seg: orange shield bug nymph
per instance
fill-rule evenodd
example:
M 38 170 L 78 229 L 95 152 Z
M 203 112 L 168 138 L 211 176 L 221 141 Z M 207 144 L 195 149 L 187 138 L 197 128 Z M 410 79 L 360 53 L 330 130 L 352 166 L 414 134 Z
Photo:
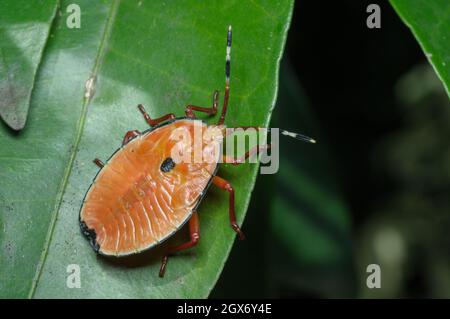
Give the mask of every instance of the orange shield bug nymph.
M 229 98 L 230 62 L 232 31 L 230 25 L 227 35 L 226 60 L 225 70 L 226 80 L 223 104 L 219 120 L 216 125 L 208 125 L 194 115 L 193 111 L 216 115 L 218 108 L 218 91 L 213 92 L 213 106 L 207 107 L 188 105 L 185 110 L 186 117 L 176 118 L 174 114 L 168 114 L 156 119 L 151 119 L 141 104 L 137 106 L 151 128 L 141 133 L 136 130 L 128 131 L 123 138 L 122 146 L 104 163 L 98 159 L 93 160 L 100 168 L 84 199 L 79 218 L 81 230 L 97 253 L 108 256 L 126 256 L 144 251 L 158 245 L 176 233 L 187 222 L 189 226 L 190 240 L 183 244 L 170 248 L 162 261 L 159 276 L 163 277 L 169 256 L 179 251 L 194 247 L 200 239 L 199 219 L 197 209 L 211 183 L 229 193 L 229 217 L 231 226 L 241 240 L 245 237 L 236 221 L 234 202 L 234 190 L 229 182 L 216 175 L 220 161 L 239 165 L 249 157 L 270 145 L 257 146 L 248 151 L 241 159 L 219 158 L 220 154 L 214 150 L 220 149 L 222 141 L 226 134 L 224 123 Z M 299 134 L 282 131 L 283 134 L 311 142 L 314 140 Z M 203 138 L 196 144 L 196 130 Z M 200 153 L 200 160 L 196 160 L 196 153 Z M 204 154 L 209 155 L 209 160 L 205 160 Z M 179 137 L 184 136 L 184 140 Z

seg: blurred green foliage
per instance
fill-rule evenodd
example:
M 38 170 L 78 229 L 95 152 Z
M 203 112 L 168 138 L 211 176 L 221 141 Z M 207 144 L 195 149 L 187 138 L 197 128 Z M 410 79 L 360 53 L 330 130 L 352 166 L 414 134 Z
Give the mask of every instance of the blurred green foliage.
M 289 63 L 286 61 L 282 64 L 279 95 L 271 126 L 298 130 L 317 139 L 317 145 L 306 145 L 290 139 L 280 139 L 280 170 L 275 176 L 259 176 L 244 229 L 253 236 L 245 246 L 235 246 L 224 272 L 212 296 L 265 297 L 310 297 L 317 298 L 338 297 L 385 298 L 408 297 L 450 297 L 450 259 L 447 254 L 450 244 L 447 234 L 450 227 L 450 202 L 448 194 L 450 187 L 450 115 L 449 101 L 441 82 L 429 64 L 418 65 L 403 75 L 395 86 L 397 111 L 401 113 L 401 123 L 389 134 L 383 135 L 376 147 L 371 150 L 371 168 L 380 179 L 387 179 L 393 191 L 371 206 L 371 211 L 357 213 L 366 217 L 358 225 L 352 225 L 351 219 L 356 213 L 350 211 L 340 195 L 340 185 L 333 160 L 335 154 L 330 153 L 326 138 Z M 380 264 L 382 273 L 382 289 L 368 289 L 366 284 L 368 264 Z M 243 288 L 236 290 L 236 281 L 243 282 Z
M 450 297 L 450 258 L 448 253 L 450 246 L 450 238 L 447 233 L 450 228 L 450 139 L 450 105 L 445 91 L 431 66 L 425 63 L 414 68 L 399 80 L 396 90 L 404 121 L 402 128 L 384 138 L 373 152 L 372 160 L 373 168 L 382 176 L 391 179 L 395 186 L 394 191 L 380 201 L 363 228 L 359 230 L 358 271 L 361 275 L 359 287 L 365 287 L 365 265 L 373 262 L 381 265 L 383 276 L 383 289 L 370 290 L 361 288 L 360 296 L 389 298 L 398 297 Z
M 274 175 L 260 175 L 252 199 L 245 226 L 250 243 L 236 245 L 221 279 L 212 297 L 234 296 L 243 297 L 259 296 L 264 297 L 352 297 L 355 292 L 352 261 L 351 226 L 349 212 L 340 194 L 331 155 L 328 150 L 326 139 L 321 133 L 320 125 L 316 120 L 288 61 L 284 61 L 281 68 L 279 95 L 271 126 L 301 132 L 318 140 L 318 144 L 308 144 L 286 137 L 280 137 L 280 160 L 279 171 Z M 243 287 L 237 290 L 233 283 L 240 281 Z
M 348 209 L 341 195 L 335 173 L 336 169 L 327 146 L 326 136 L 321 133 L 321 128 L 315 117 L 299 83 L 288 61 L 283 65 L 277 112 L 272 125 L 290 130 L 298 130 L 316 139 L 318 143 L 313 145 L 299 142 L 288 138 L 280 137 L 280 169 L 275 178 L 274 197 L 270 209 L 270 228 L 273 240 L 270 263 L 275 275 L 271 286 L 275 294 L 281 296 L 293 296 L 296 291 L 308 296 L 327 297 L 350 296 L 352 292 L 351 269 L 351 223 Z M 277 246 L 282 246 L 285 252 L 281 253 Z
M 450 267 L 448 230 L 450 226 L 450 188 L 449 101 L 445 90 L 449 85 L 449 0 L 398 0 L 382 3 L 382 29 L 370 30 L 361 25 L 361 18 L 371 1 L 355 1 L 347 0 L 329 6 L 331 13 L 318 22 L 316 18 L 323 10 L 321 2 L 299 1 L 301 11 L 292 21 L 302 27 L 290 32 L 288 49 L 296 70 L 285 64 L 281 72 L 280 91 L 271 126 L 301 131 L 318 139 L 317 146 L 299 145 L 290 140 L 281 140 L 281 169 L 276 176 L 259 176 L 257 185 L 245 226 L 256 239 L 242 248 L 236 246 L 213 296 L 318 297 L 385 297 L 450 297 Z M 368 264 L 381 264 L 381 289 L 369 289 L 366 284 Z M 392 7 L 411 30 L 419 45 L 409 35 Z M 313 105 L 309 108 L 302 86 L 306 88 Z M 233 282 L 244 283 L 238 290 Z M 294 72 L 303 80 L 300 86 Z M 327 137 L 335 143 L 327 146 Z M 431 64 L 422 64 L 426 57 Z

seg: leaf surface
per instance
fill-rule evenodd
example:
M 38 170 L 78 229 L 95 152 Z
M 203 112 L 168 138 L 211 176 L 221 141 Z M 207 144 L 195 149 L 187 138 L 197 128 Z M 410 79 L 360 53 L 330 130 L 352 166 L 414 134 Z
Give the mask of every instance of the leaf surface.
M 228 195 L 212 187 L 200 207 L 201 240 L 197 248 L 170 259 L 165 279 L 158 278 L 162 247 L 130 258 L 112 259 L 97 257 L 79 231 L 78 216 L 83 198 L 98 169 L 91 161 L 97 157 L 105 161 L 118 148 L 126 131 L 136 129 L 143 131 L 148 127 L 135 106 L 143 102 L 152 118 L 172 112 L 182 117 L 186 104 L 210 105 L 213 91 L 219 89 L 223 97 L 226 32 L 228 25 L 233 25 L 231 92 L 227 125 L 267 125 L 275 102 L 278 82 L 278 69 L 292 10 L 293 1 L 213 1 L 207 5 L 197 1 L 180 1 L 176 3 L 149 1 L 77 1 L 82 11 L 81 29 L 67 29 L 65 8 L 71 1 L 61 1 L 61 11 L 53 27 L 35 86 L 29 123 L 19 136 L 2 127 L 0 134 L 0 197 L 1 221 L 0 246 L 3 251 L 0 267 L 0 296 L 45 298 L 50 297 L 78 298 L 97 297 L 195 298 L 208 296 L 222 269 L 235 237 L 228 221 Z M 259 167 L 253 164 L 246 164 L 239 167 L 222 166 L 218 174 L 230 181 L 236 190 L 236 205 L 238 220 L 242 224 Z M 80 267 L 81 289 L 68 289 L 71 265 Z M 173 240 L 187 240 L 185 228 Z
M 411 30 L 421 46 L 425 54 L 437 73 L 444 85 L 449 96 L 450 96 L 450 1 L 446 0 L 417 0 L 413 1 L 403 0 L 391 0 L 391 3 L 404 22 Z
M 56 12 L 58 0 L 50 0 L 46 1 L 40 0 L 35 1 L 21 0 L 2 0 L 0 15 L 0 116 L 9 127 L 15 130 L 20 130 L 25 126 L 30 103 L 30 99 L 34 84 L 36 74 L 49 33 L 50 28 Z

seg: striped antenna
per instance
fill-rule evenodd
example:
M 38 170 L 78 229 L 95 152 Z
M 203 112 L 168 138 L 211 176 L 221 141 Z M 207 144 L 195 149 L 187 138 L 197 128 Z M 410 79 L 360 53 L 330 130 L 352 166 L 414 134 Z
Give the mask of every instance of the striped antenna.
M 230 91 L 229 84 L 230 80 L 231 62 L 231 56 L 232 34 L 232 29 L 231 24 L 228 28 L 227 38 L 226 57 L 225 69 L 226 81 L 225 88 L 224 101 L 220 118 L 219 117 L 218 125 L 222 125 L 223 124 L 225 120 L 225 116 L 227 111 L 227 107 L 229 98 L 229 89 Z
M 228 29 L 227 38 L 226 57 L 225 73 L 226 75 L 226 83 L 227 87 L 229 85 L 230 75 L 230 65 L 231 55 L 232 35 L 232 29 L 231 24 Z
M 305 135 L 288 131 L 283 129 L 279 129 L 279 131 L 282 135 L 294 138 L 298 140 L 314 144 L 316 143 L 316 140 L 309 137 Z M 272 128 L 266 128 L 254 126 L 237 126 L 239 127 L 234 127 L 234 129 L 243 129 L 244 131 L 250 128 L 257 130 L 266 130 L 271 132 Z M 229 134 L 234 133 L 231 130 Z
M 302 141 L 315 144 L 316 142 L 317 141 L 305 135 L 297 133 L 290 132 L 286 130 L 280 129 L 280 131 L 282 135 L 291 137 L 296 139 Z

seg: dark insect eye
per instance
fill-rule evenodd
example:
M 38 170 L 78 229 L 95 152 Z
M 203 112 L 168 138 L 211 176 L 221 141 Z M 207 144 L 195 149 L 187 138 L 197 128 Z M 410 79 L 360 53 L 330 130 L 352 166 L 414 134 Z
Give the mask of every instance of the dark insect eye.
M 168 157 L 162 162 L 161 167 L 160 166 L 161 171 L 166 173 L 170 171 L 175 167 L 175 162 L 171 159 L 173 158 Z

